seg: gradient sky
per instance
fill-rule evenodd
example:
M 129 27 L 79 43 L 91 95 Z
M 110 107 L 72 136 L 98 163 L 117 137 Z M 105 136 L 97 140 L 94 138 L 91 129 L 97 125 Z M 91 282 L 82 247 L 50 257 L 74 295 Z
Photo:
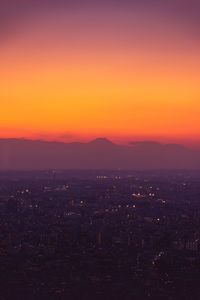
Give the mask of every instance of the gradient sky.
M 114 0 L 89 1 L 79 0 L 8 0 L 4 1 L 0 0 L 0 133 L 0 137 L 22 137 L 67 140 L 85 140 L 98 136 L 106 136 L 118 141 L 138 139 L 156 139 L 160 141 L 182 141 L 186 143 L 198 143 L 200 139 L 200 24 L 199 14 L 200 2 L 196 0 Z

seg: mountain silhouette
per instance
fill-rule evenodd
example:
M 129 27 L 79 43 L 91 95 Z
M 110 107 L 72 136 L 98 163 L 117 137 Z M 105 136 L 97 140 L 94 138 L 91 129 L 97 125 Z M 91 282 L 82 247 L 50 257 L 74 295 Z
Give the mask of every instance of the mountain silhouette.
M 196 150 L 187 148 L 182 145 L 174 144 L 169 144 L 163 145 L 154 141 L 132 142 L 127 145 L 119 145 L 114 143 L 106 138 L 97 138 L 87 143 L 79 142 L 66 143 L 60 142 L 51 142 L 40 140 L 16 139 L 0 139 L 0 170 L 32 170 L 55 169 L 114 169 L 118 168 L 125 169 L 135 169 L 139 170 L 146 169 L 200 169 L 200 150 Z
M 97 138 L 89 142 L 90 144 L 103 145 L 114 145 L 113 142 L 112 143 L 109 139 L 105 138 L 100 138 L 102 137 L 98 138 Z

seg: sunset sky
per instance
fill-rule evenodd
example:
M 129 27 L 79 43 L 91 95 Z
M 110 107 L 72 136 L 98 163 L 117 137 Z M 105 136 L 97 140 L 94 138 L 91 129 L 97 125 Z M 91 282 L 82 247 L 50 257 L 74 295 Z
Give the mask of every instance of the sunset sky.
M 200 144 L 200 23 L 199 15 L 200 7 L 200 0 L 103 0 L 99 1 L 69 0 L 0 0 L 0 137 L 23 137 L 37 139 L 60 140 L 64 141 L 85 140 L 100 136 L 105 136 L 119 142 L 146 139 L 152 139 L 165 142 L 181 142 L 189 144 Z

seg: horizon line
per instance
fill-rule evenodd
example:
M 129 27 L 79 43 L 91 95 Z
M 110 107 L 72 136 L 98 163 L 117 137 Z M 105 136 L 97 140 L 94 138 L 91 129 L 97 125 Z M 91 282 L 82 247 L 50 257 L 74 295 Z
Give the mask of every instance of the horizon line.
M 187 148 L 193 148 L 200 149 L 200 140 L 191 140 L 194 142 L 199 143 L 199 145 L 195 147 L 188 146 L 187 143 L 173 142 L 162 142 L 152 139 L 137 139 L 129 140 L 129 142 L 126 138 L 125 142 L 118 143 L 109 138 L 100 136 L 95 138 L 90 139 L 86 141 L 85 139 L 66 141 L 68 140 L 64 140 L 57 138 L 53 139 L 48 138 L 20 137 L 1 137 L 0 135 L 0 140 L 20 140 L 37 142 L 56 143 L 68 144 L 75 143 L 88 144 L 95 141 L 100 140 L 109 142 L 115 145 L 128 146 L 133 146 L 137 144 L 152 144 L 150 143 L 158 144 L 162 146 L 169 145 L 179 145 L 183 146 Z

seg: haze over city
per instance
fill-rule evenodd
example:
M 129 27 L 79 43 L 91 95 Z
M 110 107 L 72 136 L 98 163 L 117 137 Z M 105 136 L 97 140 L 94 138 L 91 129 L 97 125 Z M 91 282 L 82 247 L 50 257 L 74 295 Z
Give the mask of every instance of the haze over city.
M 0 0 L 0 253 L 0 300 L 184 300 L 200 300 L 200 42 L 200 0 Z

